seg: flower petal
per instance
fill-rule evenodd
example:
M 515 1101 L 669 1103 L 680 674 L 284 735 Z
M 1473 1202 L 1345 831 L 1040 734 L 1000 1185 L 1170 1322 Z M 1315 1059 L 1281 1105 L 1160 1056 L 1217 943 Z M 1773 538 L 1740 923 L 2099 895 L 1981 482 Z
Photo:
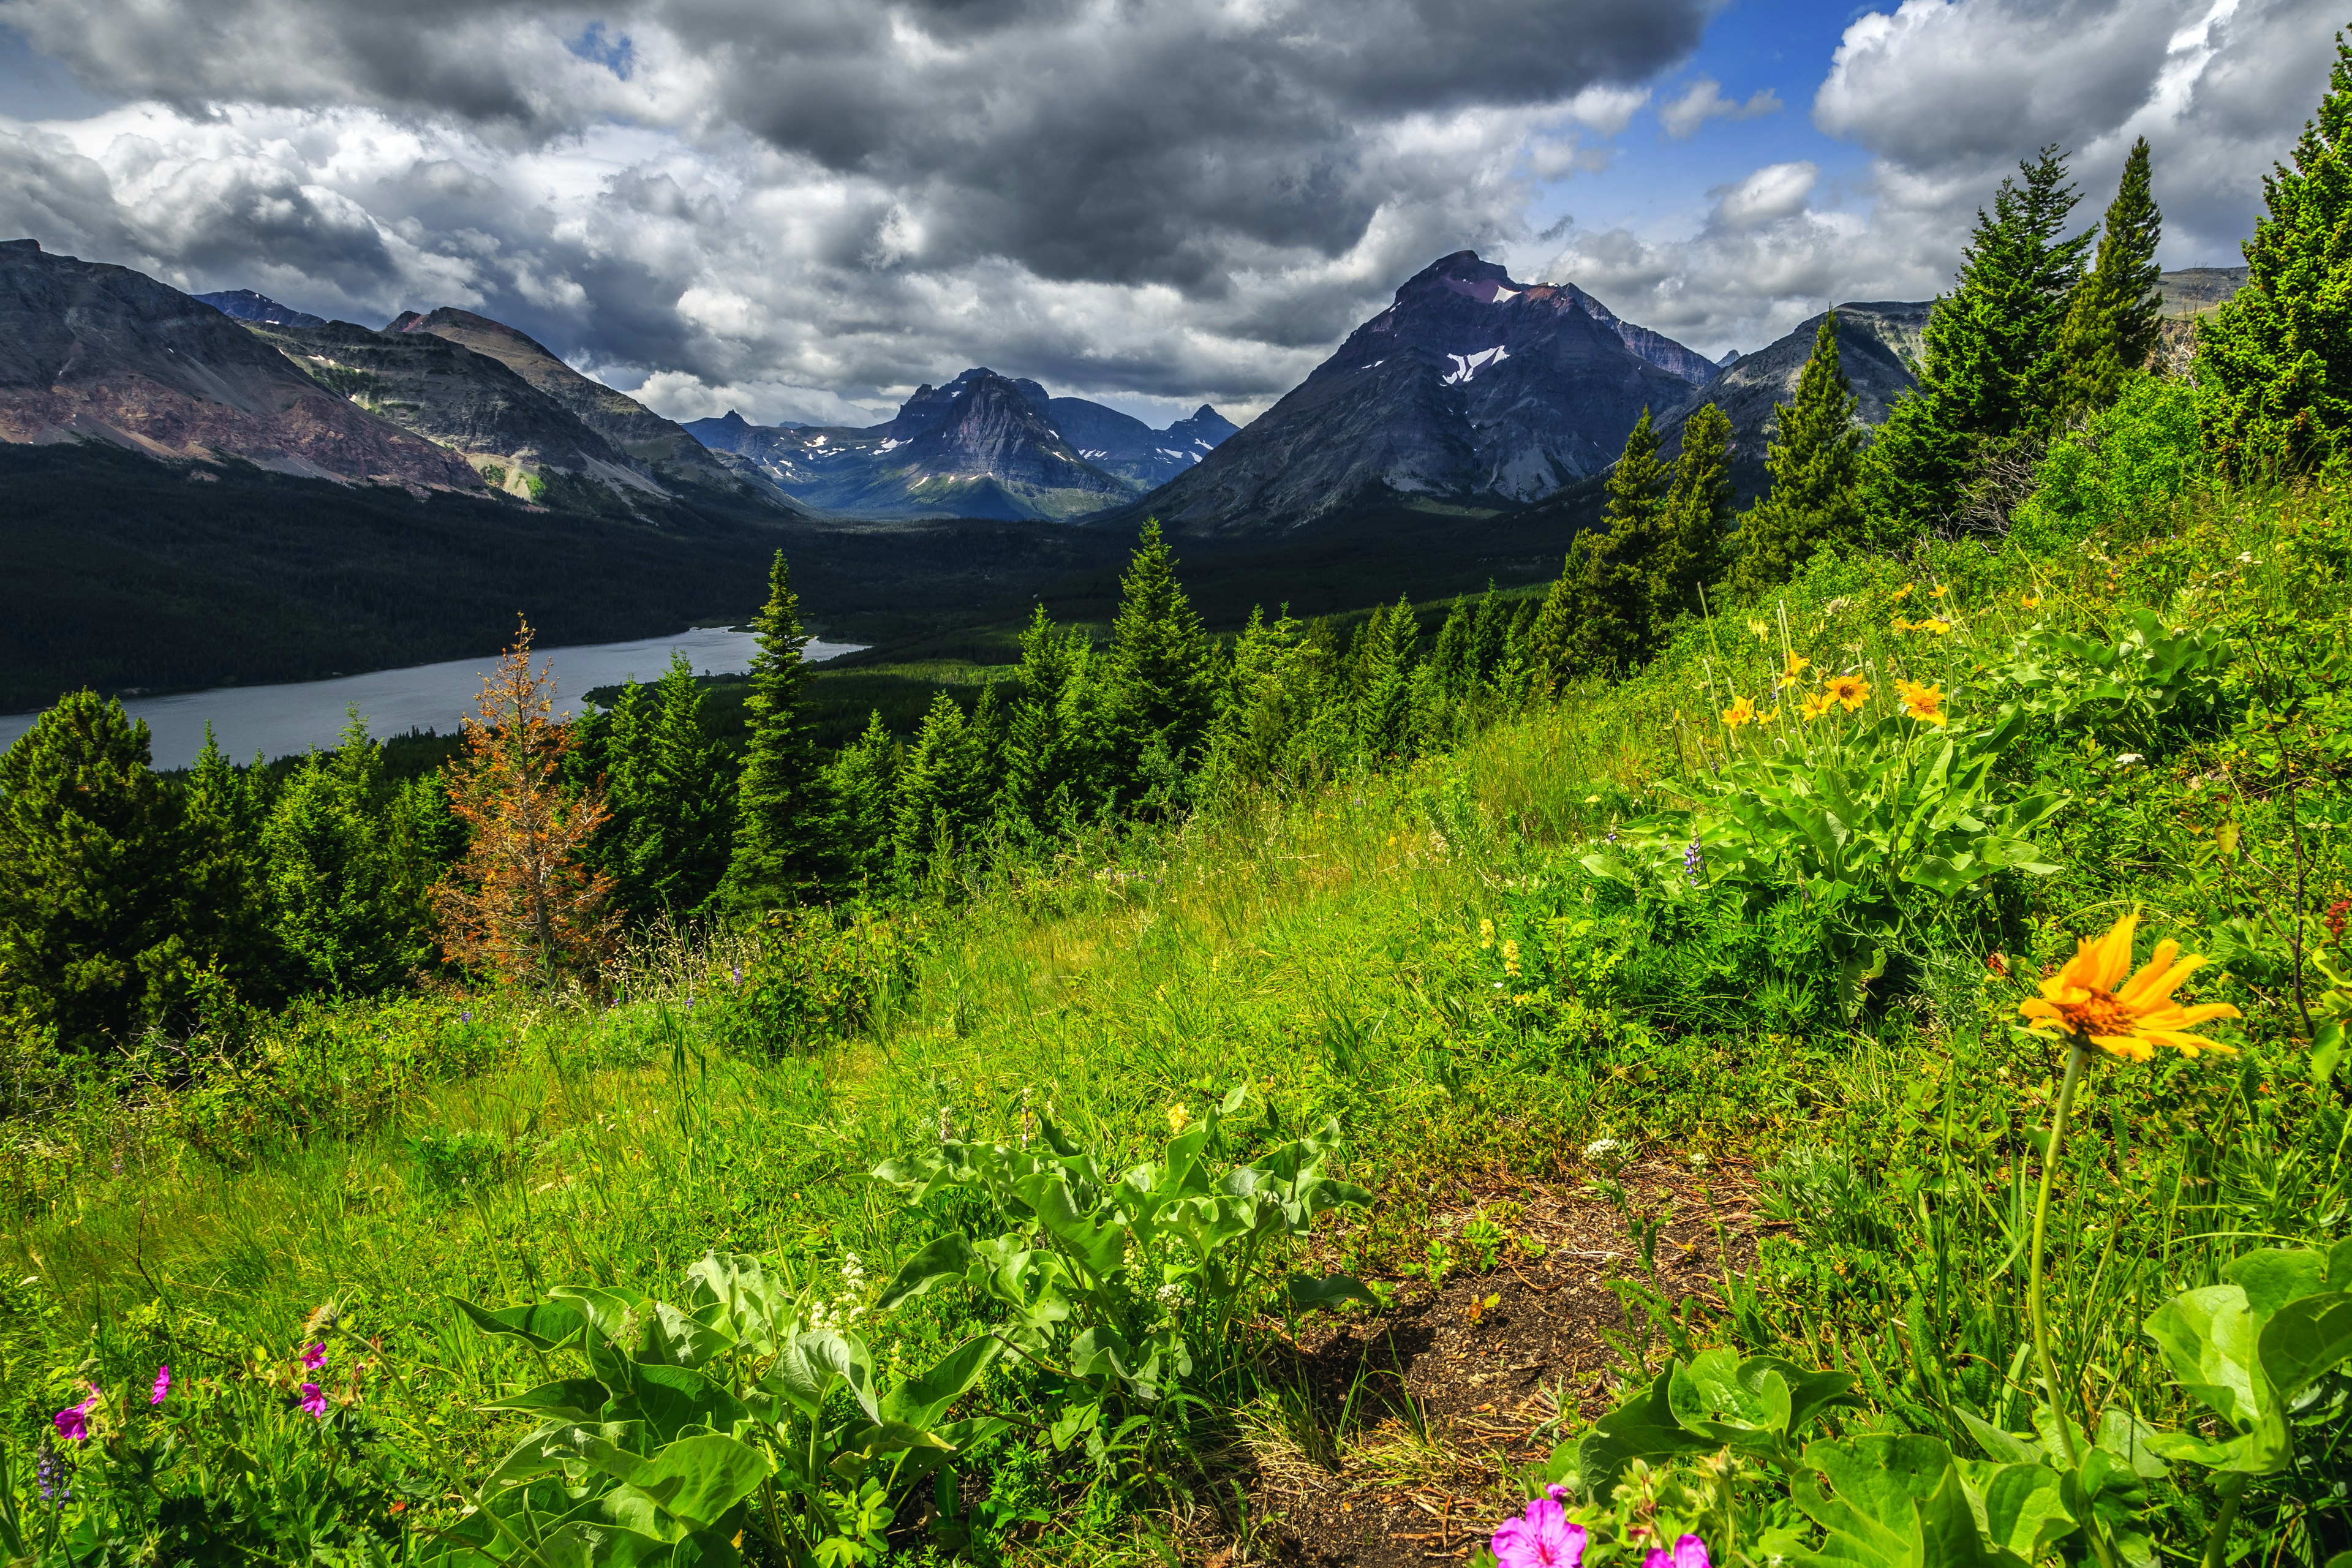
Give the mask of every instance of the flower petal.
M 2186 978 L 2210 961 L 2196 954 L 2173 962 L 2179 944 L 2168 939 L 2159 943 L 2150 962 L 2135 973 L 2116 993 L 2118 999 L 2136 1012 L 2147 1013 L 2163 1005 Z
M 2136 909 L 2120 919 L 2105 936 L 2100 939 L 2095 945 L 2086 944 L 2095 966 L 2088 983 L 2112 994 L 2119 983 L 2131 970 L 2131 952 L 2137 921 L 2137 912 Z
M 2136 1036 L 2092 1036 L 2093 1043 L 2112 1056 L 2136 1062 L 2146 1062 L 2153 1057 L 2153 1048 L 2147 1040 Z

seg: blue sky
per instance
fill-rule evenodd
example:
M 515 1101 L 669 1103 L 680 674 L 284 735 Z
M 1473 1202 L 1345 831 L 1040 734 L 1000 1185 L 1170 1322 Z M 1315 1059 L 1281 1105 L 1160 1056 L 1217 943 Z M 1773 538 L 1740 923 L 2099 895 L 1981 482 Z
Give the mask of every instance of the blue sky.
M 2048 141 L 2071 148 L 2093 218 L 2136 134 L 2152 141 L 2168 266 L 2231 262 L 2260 205 L 2260 178 L 2318 100 L 2336 0 L 787 0 L 750 10 L 712 0 L 0 0 L 0 234 L 142 269 L 189 290 L 248 287 L 315 312 L 378 325 L 401 310 L 455 304 L 507 321 L 669 416 L 870 422 L 920 384 L 982 363 L 1166 422 L 1206 400 L 1242 418 L 1266 407 L 1430 259 L 1467 246 L 1528 279 L 1578 283 L 1620 312 L 1708 353 L 1755 349 L 1838 300 L 1923 299 L 1948 283 L 1976 209 L 2019 159 Z M 1777 105 L 1675 126 L 1678 104 L 1708 81 L 1723 107 Z

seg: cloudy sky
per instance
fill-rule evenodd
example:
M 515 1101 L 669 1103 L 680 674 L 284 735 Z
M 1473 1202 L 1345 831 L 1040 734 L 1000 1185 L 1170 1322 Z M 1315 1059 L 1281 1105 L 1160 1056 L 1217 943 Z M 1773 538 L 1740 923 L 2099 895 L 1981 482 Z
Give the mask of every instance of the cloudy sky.
M 2341 7 L 2293 0 L 638 0 L 578 8 L 514 0 L 0 0 L 0 236 L 141 268 L 190 290 L 248 287 L 305 310 L 379 325 L 402 310 L 459 304 L 521 327 L 580 366 L 681 419 L 739 407 L 751 418 L 871 422 L 918 384 L 981 363 L 1165 421 L 1209 400 L 1239 419 L 1264 409 L 1430 259 L 1471 247 L 1528 278 L 1577 282 L 1621 312 L 1709 353 L 1757 347 L 1833 300 L 1927 298 L 1948 279 L 1975 209 L 2017 159 L 2047 142 L 2072 149 L 2093 219 L 2134 136 L 2152 142 L 2168 266 L 2232 263 L 2260 201 L 2260 179 L 2318 100 Z

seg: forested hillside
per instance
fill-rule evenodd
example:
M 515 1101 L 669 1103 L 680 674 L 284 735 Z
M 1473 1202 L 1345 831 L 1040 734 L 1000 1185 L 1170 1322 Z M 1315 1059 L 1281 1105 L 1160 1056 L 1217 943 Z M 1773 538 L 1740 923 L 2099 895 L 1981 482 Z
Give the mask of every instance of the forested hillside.
M 521 630 L 451 763 L 394 785 L 363 731 L 292 770 L 157 777 L 117 703 L 70 696 L 0 758 L 0 979 L 13 1224 L 0 1301 L 0 1545 L 25 1561 L 823 1564 L 1369 1563 L 2343 1564 L 2352 1549 L 2352 49 L 2272 186 L 2243 289 L 2200 321 L 2192 364 L 2161 356 L 2148 152 L 2138 147 L 2092 232 L 2055 149 L 2000 186 L 1924 331 L 1918 385 L 1865 444 L 1832 316 L 1773 425 L 1761 499 L 1735 510 L 1727 416 L 1702 405 L 1669 457 L 1645 414 L 1607 476 L 1604 510 L 1546 589 L 1299 620 L 1275 605 L 1213 638 L 1158 526 L 1139 530 L 1107 636 L 1035 613 L 1010 679 L 938 696 L 910 740 L 878 723 L 837 748 L 814 736 L 793 563 L 772 555 L 740 745 L 718 755 L 687 670 L 559 726 Z

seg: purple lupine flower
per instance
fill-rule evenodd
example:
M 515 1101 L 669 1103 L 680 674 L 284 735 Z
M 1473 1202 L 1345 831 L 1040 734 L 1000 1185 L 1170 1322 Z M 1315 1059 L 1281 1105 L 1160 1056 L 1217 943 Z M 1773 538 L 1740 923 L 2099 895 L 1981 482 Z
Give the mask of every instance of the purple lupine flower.
M 732 983 L 740 988 L 743 981 L 743 973 L 740 963 L 731 966 Z
M 307 1371 L 316 1372 L 324 1366 L 327 1359 L 327 1348 L 324 1342 L 316 1342 L 306 1348 L 300 1356 L 301 1363 Z
M 153 1382 L 151 1394 L 151 1406 L 160 1406 L 168 1395 L 172 1384 L 171 1371 L 167 1363 L 158 1367 Z
M 1491 1544 L 1499 1568 L 1580 1568 L 1588 1537 L 1583 1526 L 1568 1522 L 1562 1503 L 1558 1497 L 1549 1496 L 1530 1500 L 1522 1518 L 1506 1521 L 1495 1532 Z
M 1693 838 L 1685 849 L 1683 858 L 1685 874 L 1691 886 L 1696 887 L 1701 886 L 1703 863 L 1700 835 L 1695 830 Z
M 1671 1553 L 1661 1548 L 1652 1548 L 1645 1557 L 1643 1568 L 1711 1568 L 1708 1553 L 1701 1537 L 1685 1533 L 1677 1540 Z
M 325 1396 L 317 1384 L 306 1383 L 301 1385 L 299 1408 L 315 1418 L 323 1419 L 327 1414 L 327 1404 Z
M 470 1024 L 472 1020 L 472 1012 L 468 1009 L 461 1012 L 460 1018 L 461 1023 Z
M 42 1500 L 58 1503 L 70 1500 L 71 1494 L 66 1477 L 66 1468 L 60 1456 L 44 1440 L 36 1468 L 37 1482 Z
M 99 1402 L 100 1395 L 96 1384 L 89 1384 L 89 1396 L 79 1404 L 58 1411 L 52 1417 L 53 1426 L 59 1436 L 75 1442 L 86 1441 L 89 1436 L 88 1415 Z

